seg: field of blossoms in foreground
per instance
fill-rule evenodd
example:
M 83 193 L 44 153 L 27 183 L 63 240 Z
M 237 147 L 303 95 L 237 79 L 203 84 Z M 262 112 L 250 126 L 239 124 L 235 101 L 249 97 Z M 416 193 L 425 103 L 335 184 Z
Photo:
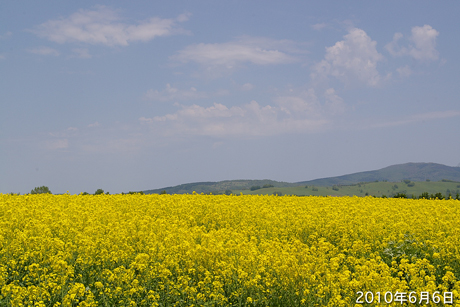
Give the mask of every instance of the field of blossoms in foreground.
M 309 197 L 181 195 L 27 195 L 21 196 L 0 194 L 0 306 L 352 306 L 361 301 L 357 306 L 428 306 L 440 306 L 432 296 L 437 290 L 441 299 L 446 292 L 455 306 L 460 306 L 460 200 L 422 200 L 345 197 Z M 384 293 L 397 299 L 398 292 L 408 294 L 392 302 L 385 303 Z M 415 304 L 409 301 L 410 292 L 416 299 Z M 377 295 L 381 295 L 380 304 L 376 304 Z

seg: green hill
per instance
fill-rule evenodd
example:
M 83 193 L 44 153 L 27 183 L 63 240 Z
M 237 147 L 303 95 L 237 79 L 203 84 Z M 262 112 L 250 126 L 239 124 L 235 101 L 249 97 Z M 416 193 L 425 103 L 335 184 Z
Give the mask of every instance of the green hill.
M 329 186 L 338 185 L 345 185 L 356 184 L 362 182 L 384 181 L 399 182 L 403 180 L 420 181 L 424 181 L 428 180 L 433 181 L 440 181 L 444 179 L 460 182 L 460 167 L 452 167 L 435 163 L 407 163 L 405 164 L 394 165 L 377 170 L 356 173 L 335 177 L 331 177 L 299 182 L 297 184 L 302 185 Z
M 169 194 L 184 194 L 188 193 L 190 194 L 194 192 L 201 193 L 216 193 L 223 192 L 227 190 L 249 190 L 251 187 L 256 186 L 272 185 L 275 187 L 282 187 L 297 186 L 297 184 L 284 182 L 280 182 L 271 180 L 225 180 L 227 181 L 213 182 L 201 182 L 184 184 L 176 186 L 168 187 L 157 189 L 147 190 L 143 192 L 146 194 L 158 194 L 164 191 Z
M 379 196 L 383 194 L 388 196 L 394 193 L 406 191 L 409 194 L 413 194 L 418 195 L 423 192 L 434 193 L 440 192 L 443 193 L 449 189 L 456 191 L 457 187 L 456 184 L 447 185 L 441 180 L 449 180 L 455 182 L 460 182 L 460 167 L 452 167 L 435 163 L 407 163 L 387 167 L 377 170 L 356 173 L 335 177 L 331 177 L 293 183 L 284 182 L 280 182 L 272 180 L 229 180 L 217 182 L 201 182 L 191 183 L 157 189 L 146 190 L 144 193 L 149 194 L 158 194 L 164 191 L 169 194 L 183 194 L 195 192 L 200 193 L 223 193 L 227 190 L 252 194 L 272 194 L 277 191 L 281 194 L 312 195 L 354 195 L 363 196 L 366 194 Z M 415 182 L 422 182 L 409 189 L 399 189 L 399 184 L 404 180 Z M 372 182 L 379 183 L 383 186 L 375 185 L 365 185 L 369 190 L 354 186 Z M 305 186 L 314 186 L 318 191 L 311 190 L 307 193 Z M 251 192 L 251 187 L 259 187 L 262 189 L 255 189 Z M 398 189 L 391 189 L 395 184 L 398 185 Z M 340 191 L 332 190 L 332 186 L 336 189 L 338 186 Z M 442 186 L 433 183 L 440 181 Z M 273 187 L 262 188 L 270 184 Z

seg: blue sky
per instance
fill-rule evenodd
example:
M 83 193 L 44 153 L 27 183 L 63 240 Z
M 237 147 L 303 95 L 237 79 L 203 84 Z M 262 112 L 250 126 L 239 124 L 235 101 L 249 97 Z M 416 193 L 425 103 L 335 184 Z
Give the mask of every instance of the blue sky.
M 98 187 L 113 193 L 160 188 L 189 182 L 237 179 L 269 179 L 294 182 L 382 168 L 390 165 L 411 162 L 433 162 L 454 166 L 460 164 L 460 93 L 459 28 L 460 2 L 450 1 L 199 1 L 1 1 L 0 7 L 0 193 L 26 193 L 35 187 L 45 185 L 54 193 L 94 192 Z

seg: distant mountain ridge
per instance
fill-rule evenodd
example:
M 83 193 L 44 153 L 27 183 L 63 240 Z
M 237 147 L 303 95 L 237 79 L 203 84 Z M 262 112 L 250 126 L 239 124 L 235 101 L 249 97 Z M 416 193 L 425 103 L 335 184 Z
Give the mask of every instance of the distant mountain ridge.
M 348 185 L 363 182 L 381 181 L 398 182 L 403 180 L 420 181 L 424 181 L 428 180 L 433 181 L 439 181 L 443 179 L 455 181 L 460 181 L 460 167 L 453 167 L 435 163 L 407 163 L 403 164 L 393 165 L 377 170 L 361 172 L 340 176 L 323 178 L 307 181 L 297 182 L 299 184 L 323 186 L 342 185 Z
M 262 186 L 267 184 L 272 185 L 278 187 L 287 187 L 296 186 L 296 184 L 284 182 L 280 182 L 272 180 L 230 180 L 215 182 L 200 182 L 183 184 L 175 186 L 143 191 L 147 194 L 158 194 L 164 191 L 169 194 L 182 194 L 195 192 L 200 193 L 205 193 L 229 190 L 242 190 L 249 189 L 253 186 Z
M 330 177 L 292 183 L 269 180 L 230 180 L 215 182 L 201 182 L 191 183 L 157 189 L 147 190 L 143 193 L 150 194 L 158 194 L 164 191 L 169 194 L 182 194 L 195 192 L 199 193 L 222 192 L 226 190 L 242 190 L 249 189 L 254 186 L 272 185 L 275 187 L 292 187 L 304 185 L 326 186 L 341 185 L 350 185 L 362 182 L 384 181 L 395 182 L 399 182 L 403 180 L 418 181 L 424 181 L 428 180 L 433 181 L 448 180 L 460 182 L 460 167 L 453 167 L 435 163 L 406 163 L 386 167 L 378 170 L 368 171 L 355 173 L 334 177 Z

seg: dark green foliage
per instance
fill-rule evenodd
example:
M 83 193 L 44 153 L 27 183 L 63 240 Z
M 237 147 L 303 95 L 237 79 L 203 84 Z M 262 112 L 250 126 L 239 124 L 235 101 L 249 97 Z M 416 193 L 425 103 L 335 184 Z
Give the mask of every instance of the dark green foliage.
M 253 191 L 257 190 L 262 188 L 259 186 L 253 186 L 249 189 L 252 191 Z
M 411 187 L 415 186 L 415 183 L 413 182 L 411 182 L 406 185 L 409 187 Z
M 358 188 L 358 184 L 349 186 L 335 185 L 339 188 L 339 192 L 333 191 L 328 191 L 326 187 L 317 187 L 310 185 L 309 189 L 305 189 L 305 186 L 298 186 L 296 189 L 279 187 L 275 190 L 266 190 L 262 189 L 254 192 L 247 191 L 243 194 L 253 194 L 255 193 L 265 195 L 273 194 L 273 191 L 280 192 L 284 195 L 291 195 L 296 194 L 300 196 L 316 195 L 323 196 L 334 194 L 338 196 L 368 196 L 372 195 L 376 197 L 390 198 L 397 197 L 402 197 L 414 199 L 445 199 L 449 197 L 449 191 L 454 200 L 456 197 L 457 192 L 460 198 L 460 189 L 455 188 L 456 185 L 448 182 L 431 182 L 429 183 L 424 181 L 422 182 L 415 182 L 415 187 L 409 187 L 406 189 L 401 189 L 401 184 L 399 184 L 400 188 L 394 191 L 390 188 L 394 186 L 395 182 L 389 182 L 385 183 L 381 182 L 377 183 L 361 183 L 361 188 Z M 234 192 L 240 194 L 240 191 Z M 439 191 L 444 191 L 440 193 L 436 193 Z M 331 187 L 335 191 L 334 186 Z M 404 187 L 407 186 L 403 183 Z
M 168 194 L 167 193 L 167 191 L 165 190 L 163 190 L 159 193 L 162 195 Z
M 339 187 L 335 185 L 332 187 L 333 190 L 338 191 L 339 189 Z
M 404 183 L 409 184 L 411 181 L 407 179 L 403 180 Z
M 430 199 L 430 196 L 428 192 L 423 192 L 419 197 L 419 199 Z
M 407 195 L 404 193 L 402 193 L 398 192 L 397 194 L 392 197 L 395 198 L 407 198 Z
M 263 188 L 267 188 L 274 187 L 274 185 L 270 184 L 265 184 L 261 187 Z
M 279 196 L 283 196 L 283 193 L 281 192 L 273 192 L 273 195 Z
M 225 190 L 224 194 L 227 195 L 231 195 L 232 193 L 233 192 L 229 189 Z
M 454 199 L 460 200 L 460 196 L 458 192 L 457 193 L 455 197 L 456 198 L 454 198 L 450 192 L 446 193 L 447 197 L 444 197 L 442 193 L 430 194 L 428 192 L 424 192 L 417 198 L 422 199 L 437 199 L 441 200 L 446 199 L 446 200 L 450 199 Z
M 97 189 L 94 194 L 95 195 L 99 195 L 104 194 L 104 190 L 102 189 Z
M 52 194 L 48 187 L 46 186 L 42 186 L 40 187 L 36 187 L 32 190 L 31 190 L 30 194 Z

